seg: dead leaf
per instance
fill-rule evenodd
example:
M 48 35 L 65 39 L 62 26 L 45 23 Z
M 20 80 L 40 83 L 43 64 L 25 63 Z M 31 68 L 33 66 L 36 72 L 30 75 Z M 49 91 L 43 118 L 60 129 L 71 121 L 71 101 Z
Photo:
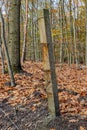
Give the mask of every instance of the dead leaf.
M 35 109 L 37 108 L 33 106 L 31 109 L 33 111 L 37 110 Z
M 82 113 L 85 115 L 87 115 L 87 110 Z
M 86 91 L 82 91 L 80 94 L 81 96 L 85 96 L 86 95 Z
M 49 130 L 57 130 L 53 128 L 51 129 Z
M 71 123 L 78 122 L 80 120 L 72 119 L 68 121 Z
M 79 130 L 87 130 L 83 127 L 81 125 Z

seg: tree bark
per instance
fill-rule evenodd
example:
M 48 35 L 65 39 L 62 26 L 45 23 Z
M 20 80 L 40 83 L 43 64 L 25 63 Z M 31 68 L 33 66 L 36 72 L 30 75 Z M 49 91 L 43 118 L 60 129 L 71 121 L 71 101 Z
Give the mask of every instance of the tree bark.
M 11 62 L 12 68 L 14 72 L 19 72 L 21 70 L 20 55 L 20 10 L 21 0 L 10 0 L 9 15 L 9 45 L 8 43 L 9 54 Z
M 85 47 L 85 64 L 87 67 L 87 0 L 85 2 L 85 17 L 86 15 L 85 20 L 85 25 L 86 23 L 85 27 L 86 25 L 86 34 Z
M 10 60 L 7 47 L 5 35 L 4 21 L 3 16 L 0 8 L 0 14 L 2 26 L 1 25 L 2 29 L 2 33 L 1 34 L 3 35 L 1 35 L 4 46 L 4 48 L 7 60 L 8 68 L 11 81 L 11 86 L 15 86 L 15 81 L 12 69 Z
M 22 53 L 22 57 L 21 62 L 23 63 L 25 59 L 26 48 L 27 38 L 27 31 L 28 19 L 28 0 L 26 0 L 26 18 L 24 26 L 24 40 Z

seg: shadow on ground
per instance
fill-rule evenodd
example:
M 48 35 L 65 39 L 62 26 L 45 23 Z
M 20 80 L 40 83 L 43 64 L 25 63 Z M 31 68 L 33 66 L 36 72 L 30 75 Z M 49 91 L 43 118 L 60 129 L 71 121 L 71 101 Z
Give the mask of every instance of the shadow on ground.
M 7 99 L 5 99 L 1 102 L 0 103 L 0 130 L 36 130 L 37 125 L 40 121 L 44 119 L 44 118 L 47 114 L 47 110 L 46 109 L 48 108 L 41 106 L 37 109 L 38 110 L 33 111 L 28 108 L 31 106 L 23 106 L 18 104 L 17 106 L 12 106 L 8 103 Z

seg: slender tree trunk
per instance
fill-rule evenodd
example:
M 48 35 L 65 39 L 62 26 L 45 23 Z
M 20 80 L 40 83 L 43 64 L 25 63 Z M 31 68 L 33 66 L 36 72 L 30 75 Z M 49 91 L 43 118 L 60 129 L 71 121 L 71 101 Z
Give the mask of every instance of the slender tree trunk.
M 86 34 L 85 47 L 85 64 L 87 67 L 87 0 L 85 2 L 85 18 L 86 30 Z
M 1 32 L 2 36 L 0 37 L 2 37 L 2 41 L 4 45 L 4 48 L 7 60 L 8 68 L 11 81 L 11 86 L 15 86 L 15 81 L 12 69 L 10 60 L 7 47 L 5 35 L 4 21 L 3 16 L 0 8 L 0 13 L 1 21 L 2 27 L 1 25 L 2 29 L 1 27 L 2 33 Z
M 67 27 L 68 23 L 67 25 L 67 20 L 65 12 L 65 8 L 64 10 L 64 16 L 65 28 L 65 43 L 66 51 L 67 55 L 66 53 L 68 62 L 69 66 L 71 63 L 69 57 L 71 53 L 71 51 L 69 47 L 68 36 Z
M 60 16 L 61 26 L 60 24 L 61 28 L 61 36 L 60 49 L 60 68 L 62 64 L 62 58 L 63 52 L 62 54 L 63 46 L 63 0 L 62 0 L 60 4 L 61 4 L 60 7 Z
M 76 39 L 76 32 L 75 19 L 76 15 L 75 17 L 75 1 L 73 0 L 74 4 L 74 9 L 73 10 L 74 14 L 73 23 L 73 30 L 74 34 L 73 32 L 74 36 L 74 41 L 73 39 L 74 43 L 74 54 L 75 52 L 74 56 L 75 54 L 75 58 L 76 68 L 78 65 L 77 56 L 77 52 Z
M 5 24 L 6 30 L 5 28 L 6 32 L 6 40 L 7 46 L 8 48 L 8 44 L 9 40 L 8 42 L 9 38 L 9 4 L 10 4 L 8 0 L 6 2 L 6 11 Z
M 72 9 L 71 8 L 72 4 L 71 1 L 73 0 L 70 0 L 69 3 L 70 7 L 69 12 L 70 10 L 70 39 L 69 48 L 71 53 L 69 55 L 69 65 L 71 65 L 72 61 L 72 57 L 74 60 L 74 58 L 73 54 L 74 56 L 73 51 L 73 28 L 72 15 Z M 72 55 L 71 56 L 71 54 L 72 54 Z
M 2 63 L 2 71 L 3 75 L 5 72 L 5 68 L 4 61 L 4 57 L 3 53 L 2 46 L 1 33 L 1 22 L 0 25 L 0 55 Z
M 28 19 L 28 0 L 26 0 L 26 17 L 24 27 L 24 40 L 22 53 L 22 57 L 21 62 L 23 63 L 25 59 L 26 46 L 27 40 L 27 31 Z
M 31 28 L 32 32 L 31 30 L 32 34 L 32 45 L 31 50 L 32 48 L 31 52 L 32 50 L 32 60 L 35 61 L 35 49 L 34 36 L 34 0 L 32 0 L 32 11 L 31 20 L 32 18 Z
M 4 58 L 2 47 L 2 42 L 0 37 L 0 53 L 2 64 L 2 73 L 4 74 L 5 73 L 5 69 Z

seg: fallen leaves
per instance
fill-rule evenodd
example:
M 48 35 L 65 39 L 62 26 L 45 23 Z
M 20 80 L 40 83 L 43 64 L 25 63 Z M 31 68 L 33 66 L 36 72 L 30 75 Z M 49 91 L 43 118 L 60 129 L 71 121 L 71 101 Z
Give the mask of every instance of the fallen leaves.
M 60 106 L 62 114 L 66 114 L 65 113 L 76 115 L 74 114 L 81 114 L 83 109 L 85 109 L 86 111 L 87 105 L 86 101 L 87 102 L 86 98 L 87 96 L 87 75 L 86 71 L 87 71 L 86 69 L 80 70 L 81 69 L 76 69 L 74 65 L 73 64 L 70 68 L 67 64 L 65 66 L 64 64 L 61 70 L 58 66 L 57 64 L 56 66 L 57 80 L 59 84 L 59 89 L 63 90 L 59 92 L 59 96 Z
M 8 102 L 11 106 L 18 107 L 17 110 L 24 111 L 26 111 L 26 109 L 31 112 L 34 113 L 42 108 L 42 111 L 47 108 L 47 102 L 46 85 L 44 77 L 44 73 L 42 63 L 38 62 L 25 62 L 23 66 L 24 73 L 15 74 L 16 85 L 15 89 L 14 87 L 6 86 L 5 82 L 9 82 L 10 80 L 9 76 L 6 74 L 5 75 L 1 74 L 0 77 L 0 102 Z M 87 74 L 86 72 L 87 70 L 75 70 L 77 69 L 73 66 L 72 65 L 70 69 L 68 65 L 63 65 L 62 69 L 60 69 L 59 65 L 56 65 L 56 69 L 59 92 L 58 94 L 59 96 L 60 106 L 60 110 L 63 116 L 70 114 L 70 115 L 74 115 L 87 116 Z M 79 122 L 80 121 L 76 118 L 70 119 L 69 117 L 69 122 L 67 122 L 71 124 L 75 123 L 75 124 Z M 87 130 L 82 125 L 82 123 L 79 129 L 80 130 Z M 58 130 L 53 127 L 52 126 L 50 130 Z
M 5 86 L 4 84 L 5 82 L 9 82 L 9 77 L 6 73 L 5 75 L 1 74 L 0 77 L 0 100 L 2 100 L 5 98 L 9 97 L 9 98 L 8 102 L 12 105 L 21 104 L 29 104 L 33 103 L 38 105 L 34 106 L 31 105 L 31 109 L 34 110 L 41 104 L 40 100 L 44 100 L 48 98 L 47 97 L 45 85 L 46 85 L 44 77 L 44 73 L 42 63 L 38 62 L 25 62 L 24 66 L 23 67 L 24 72 L 19 74 L 15 74 L 15 78 L 17 86 L 14 88 L 9 86 Z M 70 68 L 67 64 L 63 65 L 62 69 L 60 69 L 59 65 L 56 65 L 56 71 L 57 75 L 58 87 L 61 91 L 59 91 L 59 93 L 60 109 L 62 114 L 68 113 L 71 114 L 83 114 L 87 115 L 87 110 L 86 112 L 87 105 L 86 101 L 87 102 L 86 98 L 87 94 L 87 74 L 86 72 L 87 70 L 82 70 L 78 69 L 78 71 L 73 64 Z

